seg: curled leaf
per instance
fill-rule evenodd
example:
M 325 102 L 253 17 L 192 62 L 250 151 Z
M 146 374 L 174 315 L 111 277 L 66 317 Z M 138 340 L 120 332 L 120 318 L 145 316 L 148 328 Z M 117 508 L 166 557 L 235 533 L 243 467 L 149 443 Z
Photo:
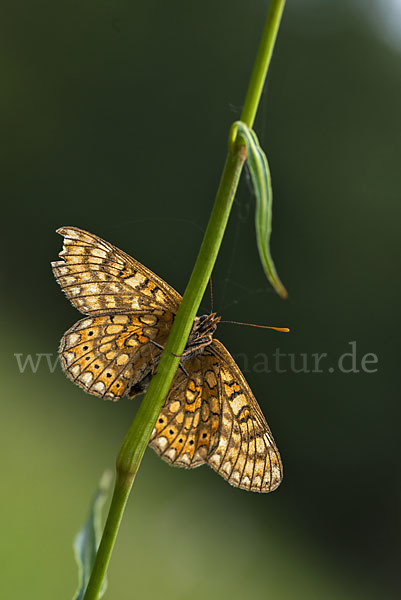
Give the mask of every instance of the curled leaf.
M 246 143 L 247 155 L 247 161 L 256 198 L 255 221 L 257 245 L 261 262 L 266 275 L 276 292 L 284 299 L 288 296 L 287 292 L 278 275 L 272 258 L 270 252 L 270 238 L 272 227 L 272 192 L 271 177 L 268 163 L 265 155 L 253 130 L 249 129 L 245 123 L 239 121 L 235 123 L 237 135 L 241 137 Z

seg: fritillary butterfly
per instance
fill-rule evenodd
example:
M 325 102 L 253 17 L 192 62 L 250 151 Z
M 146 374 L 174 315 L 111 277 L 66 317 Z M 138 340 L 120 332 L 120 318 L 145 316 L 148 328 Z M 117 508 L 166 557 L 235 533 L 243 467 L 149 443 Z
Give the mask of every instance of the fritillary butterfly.
M 74 227 L 62 227 L 58 231 L 64 238 L 63 248 L 59 255 L 62 260 L 51 263 L 54 275 L 72 304 L 85 316 L 66 332 L 62 338 L 59 351 L 64 370 L 70 379 L 91 394 L 116 401 L 125 395 L 132 397 L 145 391 L 154 372 L 182 298 L 175 290 L 154 273 L 122 251 L 97 236 Z M 232 485 L 251 491 L 270 492 L 279 486 L 283 473 L 280 455 L 266 420 L 242 373 L 225 347 L 212 336 L 221 317 L 213 313 L 195 319 L 181 362 L 148 444 L 165 460 L 174 465 L 192 468 L 207 463 Z

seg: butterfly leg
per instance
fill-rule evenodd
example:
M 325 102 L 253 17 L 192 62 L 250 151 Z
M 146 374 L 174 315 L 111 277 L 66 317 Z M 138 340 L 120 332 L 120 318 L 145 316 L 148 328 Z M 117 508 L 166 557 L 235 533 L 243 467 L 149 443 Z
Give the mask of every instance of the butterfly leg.
M 153 340 L 150 340 L 150 342 L 160 349 L 164 351 L 164 347 Z M 186 376 L 189 377 L 189 375 L 185 368 L 183 366 L 181 362 L 181 360 L 179 366 Z M 185 353 L 180 355 L 173 353 L 172 352 L 173 356 L 181 358 L 186 355 L 185 354 Z
M 164 350 L 164 346 L 163 346 L 151 339 L 149 341 L 158 348 L 162 350 Z
M 182 364 L 181 361 L 179 365 L 179 366 L 183 372 L 186 376 L 187 377 L 189 378 L 189 375 L 185 368 Z
M 157 362 L 151 351 L 151 370 L 150 374 L 153 378 L 154 373 L 155 375 L 156 366 Z M 162 348 L 161 345 L 160 348 Z

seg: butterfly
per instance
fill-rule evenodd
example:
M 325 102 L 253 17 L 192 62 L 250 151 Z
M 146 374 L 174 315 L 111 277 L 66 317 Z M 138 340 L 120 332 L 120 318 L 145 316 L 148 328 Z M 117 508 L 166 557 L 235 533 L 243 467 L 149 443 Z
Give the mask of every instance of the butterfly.
M 61 260 L 51 263 L 57 281 L 70 301 L 84 316 L 62 336 L 59 352 L 65 373 L 75 383 L 91 394 L 115 401 L 126 395 L 133 397 L 145 391 L 155 371 L 182 298 L 173 288 L 150 270 L 124 252 L 97 236 L 75 227 L 62 227 L 56 231 L 64 237 L 63 249 L 59 254 Z M 149 444 L 163 459 L 174 465 L 190 468 L 208 464 L 234 486 L 250 491 L 269 492 L 277 488 L 282 479 L 283 471 L 280 455 L 266 420 L 240 369 L 222 343 L 213 337 L 220 317 L 213 313 L 195 318 L 180 364 L 152 433 Z

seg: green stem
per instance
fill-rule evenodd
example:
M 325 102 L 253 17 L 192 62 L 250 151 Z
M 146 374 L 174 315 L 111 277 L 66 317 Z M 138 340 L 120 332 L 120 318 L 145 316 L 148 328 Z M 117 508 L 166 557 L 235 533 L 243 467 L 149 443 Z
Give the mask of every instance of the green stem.
M 139 465 L 180 361 L 178 357 L 184 350 L 192 325 L 212 272 L 220 247 L 237 188 L 242 168 L 246 159 L 246 143 L 236 136 L 238 126 L 234 124 L 230 132 L 227 157 L 211 215 L 194 268 L 155 374 L 150 383 L 146 394 L 128 431 L 118 454 L 116 466 L 117 473 L 115 488 L 109 514 L 105 526 L 84 600 L 97 600 L 100 592 L 126 503 Z M 250 127 L 252 126 L 262 91 L 285 0 L 272 0 L 250 84 L 248 90 L 241 119 Z
M 252 129 L 263 90 L 277 35 L 281 19 L 285 4 L 285 0 L 271 0 L 270 6 L 262 36 L 253 70 L 242 111 L 240 120 L 244 122 L 250 130 Z
M 124 440 L 117 461 L 117 468 L 128 473 L 136 472 L 148 442 L 155 423 L 180 361 L 176 355 L 180 355 L 184 350 L 192 325 L 212 272 L 222 240 L 243 165 L 246 158 L 245 147 L 230 144 L 229 150 L 213 209 L 192 274 L 161 358 L 155 375 L 150 382 L 146 395 Z
M 109 514 L 104 529 L 102 538 L 85 595 L 83 600 L 97 600 L 106 572 L 125 506 L 137 471 L 154 426 L 180 361 L 176 355 L 182 353 L 217 257 L 237 187 L 242 168 L 246 158 L 245 146 L 235 144 L 231 133 L 227 158 L 212 212 L 192 274 L 162 355 L 156 373 L 153 377 L 143 400 L 121 446 L 116 465 L 117 472 L 115 488 Z
M 124 511 L 134 479 L 134 475 L 130 477 L 117 471 L 113 494 L 106 522 L 104 528 L 101 541 L 97 553 L 96 558 L 84 597 L 85 600 L 96 600 L 98 599 L 107 570 Z

